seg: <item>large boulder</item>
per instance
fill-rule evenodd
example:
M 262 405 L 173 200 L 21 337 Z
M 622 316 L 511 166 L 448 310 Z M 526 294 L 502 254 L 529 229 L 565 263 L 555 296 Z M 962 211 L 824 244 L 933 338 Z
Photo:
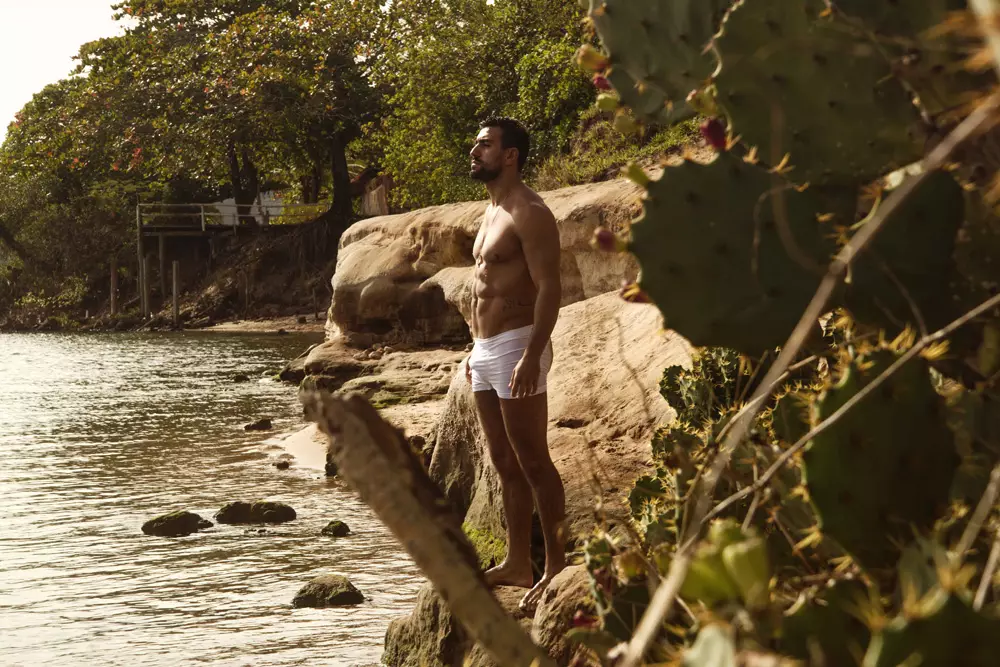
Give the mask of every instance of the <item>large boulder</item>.
M 658 391 L 664 367 L 675 364 L 690 365 L 690 346 L 681 336 L 662 329 L 661 316 L 653 306 L 626 303 L 613 292 L 562 308 L 552 337 L 555 358 L 548 379 L 549 405 L 548 445 L 566 488 L 567 512 L 571 536 L 578 539 L 593 529 L 593 507 L 600 501 L 607 520 L 621 524 L 628 519 L 626 497 L 633 483 L 650 465 L 650 442 L 655 427 L 670 420 L 674 413 Z M 482 539 L 502 540 L 505 532 L 499 481 L 490 463 L 476 413 L 472 391 L 461 371 L 453 378 L 435 434 L 435 445 L 429 471 L 456 509 L 465 515 L 466 529 Z M 420 594 L 412 614 L 393 620 L 387 633 L 383 661 L 392 667 L 427 664 L 492 666 L 492 661 L 468 639 L 429 584 Z M 559 664 L 569 664 L 575 649 L 564 640 L 574 614 L 588 594 L 587 574 L 582 566 L 570 566 L 544 592 L 533 619 L 523 619 L 522 624 Z M 500 589 L 497 596 L 512 613 L 524 589 Z
M 469 636 L 431 584 L 427 583 L 419 591 L 415 607 L 411 614 L 391 621 L 385 637 L 382 663 L 391 667 L 423 667 L 427 665 L 442 665 L 446 667 L 499 667 Z M 526 591 L 520 588 L 498 587 L 494 594 L 505 610 L 518 621 L 527 634 L 531 629 L 531 621 L 518 610 L 518 603 Z
M 187 511 L 177 511 L 156 517 L 145 522 L 141 527 L 142 532 L 148 535 L 172 537 L 177 537 L 189 535 L 202 529 L 212 527 L 212 523 L 204 519 L 198 514 Z
M 674 412 L 658 392 L 664 368 L 674 364 L 690 365 L 690 346 L 681 336 L 663 329 L 661 317 L 654 306 L 626 303 L 613 292 L 562 308 L 553 335 L 554 362 L 548 378 L 549 408 L 548 445 L 566 490 L 567 514 L 572 537 L 588 534 L 592 527 L 596 488 L 600 489 L 604 512 L 613 521 L 621 522 L 628 515 L 625 499 L 635 479 L 649 469 L 651 453 L 650 443 L 654 429 L 670 420 Z M 501 539 L 505 535 L 499 480 L 489 459 L 476 413 L 472 391 L 461 371 L 453 378 L 434 438 L 434 452 L 428 471 L 472 529 Z
M 559 664 L 568 664 L 578 648 L 566 640 L 566 635 L 573 626 L 573 618 L 582 603 L 590 594 L 589 576 L 584 565 L 569 566 L 556 576 L 541 597 L 532 622 L 531 635 L 537 645 L 545 647 L 550 656 Z
M 341 334 L 350 345 L 365 347 L 379 341 L 424 344 L 467 341 L 469 336 L 466 323 L 471 295 L 472 248 L 487 202 L 479 201 L 426 208 L 402 214 L 372 218 L 351 226 L 341 238 L 333 284 L 333 298 L 327 323 L 330 339 Z M 631 255 L 608 255 L 592 249 L 589 244 L 595 228 L 601 225 L 621 232 L 639 210 L 639 188 L 625 179 L 615 180 L 540 193 L 558 221 L 562 248 L 561 269 L 564 306 L 619 287 L 623 278 L 634 277 L 637 269 Z

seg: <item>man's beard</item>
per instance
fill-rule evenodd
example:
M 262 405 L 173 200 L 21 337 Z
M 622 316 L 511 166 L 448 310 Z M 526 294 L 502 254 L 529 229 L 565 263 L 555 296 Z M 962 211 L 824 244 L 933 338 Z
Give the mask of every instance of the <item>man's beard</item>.
M 500 176 L 501 170 L 499 169 L 491 169 L 480 163 L 476 163 L 476 168 L 472 168 L 470 171 L 470 176 L 472 179 L 484 182 L 489 182 Z

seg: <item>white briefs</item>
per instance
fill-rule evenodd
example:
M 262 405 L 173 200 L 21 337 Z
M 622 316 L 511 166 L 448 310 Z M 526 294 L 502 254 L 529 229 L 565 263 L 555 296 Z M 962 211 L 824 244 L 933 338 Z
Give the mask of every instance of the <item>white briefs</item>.
M 495 390 L 499 398 L 511 399 L 511 390 L 509 386 L 515 368 L 528 344 L 533 325 L 506 331 L 486 339 L 474 339 L 474 346 L 467 363 L 471 373 L 473 392 Z M 553 355 L 551 343 L 549 340 L 540 358 L 540 373 L 534 395 L 540 394 L 546 391 L 547 374 L 550 369 Z

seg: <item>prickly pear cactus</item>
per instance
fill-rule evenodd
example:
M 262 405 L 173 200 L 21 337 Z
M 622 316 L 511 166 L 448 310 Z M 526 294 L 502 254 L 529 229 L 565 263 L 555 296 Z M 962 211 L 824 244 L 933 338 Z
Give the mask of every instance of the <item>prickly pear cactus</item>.
M 748 370 L 735 351 L 723 348 L 704 348 L 692 354 L 692 364 L 690 368 L 678 365 L 667 367 L 660 383 L 660 392 L 677 414 L 677 419 L 686 423 L 700 424 L 719 417 L 734 404 L 737 398 L 736 392 L 740 390 L 746 391 L 749 381 Z M 742 388 L 739 381 L 743 377 Z
M 832 665 L 857 665 L 857 657 L 863 654 L 870 641 L 870 631 L 860 620 L 850 614 L 850 610 L 857 606 L 859 599 L 866 597 L 865 586 L 858 581 L 839 581 L 817 591 L 805 592 L 786 613 L 779 642 L 782 653 L 803 660 L 819 655 L 823 659 L 821 664 Z
M 940 29 L 955 12 L 968 9 L 966 0 L 899 0 L 895 2 L 873 2 L 869 0 L 837 0 L 834 5 L 845 27 L 852 28 L 859 37 L 870 36 L 877 40 L 880 50 L 889 60 L 894 72 L 916 93 L 916 101 L 931 117 L 950 110 L 976 97 L 968 93 L 989 85 L 992 75 L 968 71 L 967 57 L 977 47 L 969 34 L 944 34 Z
M 917 325 L 914 307 L 920 313 L 928 330 L 933 331 L 945 325 L 960 314 L 954 296 L 962 279 L 957 272 L 954 256 L 956 237 L 963 223 L 965 210 L 965 193 L 949 172 L 937 171 L 927 177 L 906 201 L 887 219 L 884 227 L 852 266 L 851 281 L 845 296 L 845 305 L 858 320 L 870 325 L 876 325 L 893 335 L 897 334 L 905 323 Z
M 956 592 L 949 592 L 939 588 L 926 596 L 898 617 L 893 619 L 879 632 L 875 634 L 862 663 L 863 667 L 893 667 L 912 664 L 924 667 L 991 667 L 997 664 L 1000 653 L 1000 619 L 974 611 L 965 596 Z
M 830 235 L 839 218 L 841 225 L 850 221 L 831 213 L 825 203 L 809 191 L 783 190 L 782 194 L 787 229 L 779 230 L 772 204 L 774 183 L 768 171 L 725 151 L 707 165 L 688 161 L 678 166 L 665 168 L 660 178 L 648 183 L 643 214 L 632 226 L 630 249 L 641 265 L 640 285 L 664 314 L 666 326 L 679 332 L 697 346 L 722 346 L 754 357 L 783 343 L 815 291 L 821 276 L 791 256 L 782 238 L 782 231 L 792 238 L 799 252 L 816 264 L 825 264 L 835 249 Z
M 701 87 L 716 67 L 715 59 L 704 51 L 732 0 L 655 0 L 651 2 L 637 3 L 630 0 L 591 0 L 589 15 L 608 55 L 609 67 L 605 74 L 624 103 L 640 117 L 651 122 L 670 123 L 692 114 L 685 100 L 690 92 Z
M 756 146 L 775 164 L 788 152 L 794 169 L 789 176 L 798 182 L 863 182 L 919 159 L 923 149 L 920 115 L 901 82 L 893 76 L 888 62 L 874 46 L 835 25 L 822 0 L 774 0 L 767 2 L 739 0 L 728 13 L 713 44 L 722 66 L 714 79 L 719 103 L 746 144 Z
M 869 570 L 892 567 L 899 557 L 898 545 L 912 540 L 914 530 L 927 530 L 947 504 L 949 490 L 958 462 L 952 434 L 946 425 L 944 400 L 933 390 L 926 360 L 915 356 L 807 445 L 802 457 L 806 489 L 819 518 L 819 527 L 824 535 L 833 538 L 861 566 Z M 898 354 L 890 349 L 877 349 L 859 355 L 843 364 L 838 383 L 827 388 L 815 401 L 812 412 L 812 426 L 829 417 L 895 361 Z

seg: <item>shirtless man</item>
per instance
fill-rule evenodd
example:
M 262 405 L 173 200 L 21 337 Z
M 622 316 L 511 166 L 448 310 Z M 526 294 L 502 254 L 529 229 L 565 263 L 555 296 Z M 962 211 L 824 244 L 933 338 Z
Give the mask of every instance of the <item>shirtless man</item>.
M 487 584 L 531 588 L 521 601 L 521 609 L 532 610 L 552 578 L 565 567 L 565 499 L 562 481 L 549 455 L 547 443 L 547 409 L 546 376 L 553 360 L 550 336 L 557 319 L 561 296 L 560 273 L 560 240 L 554 217 L 541 198 L 521 181 L 521 172 L 529 152 L 529 136 L 523 127 L 512 119 L 492 118 L 482 124 L 471 153 L 471 178 L 484 182 L 491 199 L 474 245 L 475 275 L 472 320 L 474 346 L 465 368 L 474 393 L 478 414 L 488 445 L 489 453 L 501 481 L 508 551 L 504 562 L 486 572 Z M 537 505 L 544 538 L 546 563 L 542 578 L 534 587 L 529 551 L 533 505 Z

